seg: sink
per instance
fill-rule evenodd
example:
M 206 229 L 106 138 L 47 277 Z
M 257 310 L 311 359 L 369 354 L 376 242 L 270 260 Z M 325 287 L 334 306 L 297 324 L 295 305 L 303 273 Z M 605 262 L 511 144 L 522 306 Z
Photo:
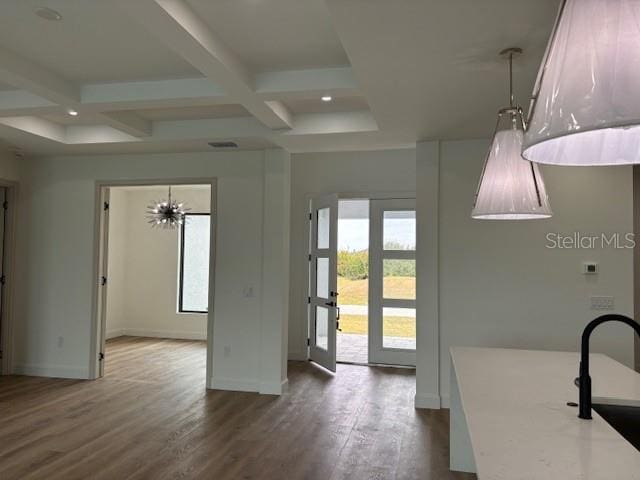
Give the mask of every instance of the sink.
M 638 450 L 640 451 L 640 407 L 599 404 L 595 404 L 591 407 L 619 433 Z

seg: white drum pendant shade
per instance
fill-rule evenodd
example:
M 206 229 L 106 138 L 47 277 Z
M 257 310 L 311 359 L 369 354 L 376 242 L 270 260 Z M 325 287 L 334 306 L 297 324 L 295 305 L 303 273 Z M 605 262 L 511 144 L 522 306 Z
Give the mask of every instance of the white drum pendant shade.
M 472 218 L 479 219 L 489 219 L 512 220 L 547 218 L 552 216 L 544 182 L 537 165 L 522 158 L 521 153 L 524 132 L 519 129 L 509 129 L 496 132 L 494 137 L 478 192 L 476 202 L 472 212 Z
M 640 163 L 640 0 L 564 0 L 534 91 L 535 101 L 524 142 L 523 156 L 531 161 L 548 164 L 588 166 L 635 164 Z

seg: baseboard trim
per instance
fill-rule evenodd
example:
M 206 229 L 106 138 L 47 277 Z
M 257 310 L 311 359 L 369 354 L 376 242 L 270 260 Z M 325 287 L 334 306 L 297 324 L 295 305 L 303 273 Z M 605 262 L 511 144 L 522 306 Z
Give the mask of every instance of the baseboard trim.
M 441 409 L 442 405 L 441 397 L 437 395 L 433 394 L 415 394 L 414 400 L 414 404 L 415 408 L 420 409 Z
M 260 394 L 271 395 L 281 395 L 285 393 L 288 389 L 288 379 L 286 379 L 281 382 L 261 382 L 259 392 Z
M 252 380 L 239 380 L 224 378 L 216 377 L 212 377 L 210 380 L 211 389 L 218 390 L 230 391 L 253 392 L 259 392 L 259 382 Z
M 115 329 L 111 330 L 107 330 L 106 333 L 106 339 L 108 340 L 112 338 L 116 338 L 125 335 L 124 333 L 124 329 Z
M 209 388 L 215 390 L 249 392 L 259 393 L 265 395 L 281 395 L 288 390 L 288 379 L 286 379 L 281 382 L 261 382 L 253 380 L 240 380 L 216 377 L 209 378 Z
M 207 338 L 206 332 L 194 332 L 172 331 L 138 329 L 121 329 L 114 331 L 120 332 L 120 336 L 131 336 L 156 338 L 182 339 L 187 340 L 206 340 Z M 108 335 L 107 338 L 113 338 Z
M 13 370 L 13 374 L 17 375 L 34 376 L 54 378 L 77 379 L 89 379 L 88 369 L 85 368 L 67 365 L 49 365 L 31 364 L 15 363 Z

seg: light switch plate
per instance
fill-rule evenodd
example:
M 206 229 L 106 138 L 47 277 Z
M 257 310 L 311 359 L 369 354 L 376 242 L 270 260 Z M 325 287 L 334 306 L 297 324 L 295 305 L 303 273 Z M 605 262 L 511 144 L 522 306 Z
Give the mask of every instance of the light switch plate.
M 615 306 L 614 301 L 614 297 L 610 296 L 591 296 L 591 310 L 604 311 L 613 311 Z

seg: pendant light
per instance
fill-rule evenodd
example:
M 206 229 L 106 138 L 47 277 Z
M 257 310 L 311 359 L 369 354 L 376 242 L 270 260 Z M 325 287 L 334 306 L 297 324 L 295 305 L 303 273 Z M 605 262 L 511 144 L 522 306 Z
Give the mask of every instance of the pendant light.
M 543 178 L 537 165 L 522 158 L 522 144 L 526 127 L 522 109 L 516 105 L 513 92 L 513 56 L 522 53 L 521 48 L 509 48 L 500 52 L 501 56 L 507 56 L 509 64 L 509 107 L 499 110 L 491 145 L 487 155 L 476 193 L 471 218 L 480 219 L 515 220 L 549 218 L 552 214 Z
M 168 195 L 168 199 L 152 203 L 154 204 L 148 206 L 147 214 L 148 222 L 153 227 L 159 227 L 167 229 L 174 229 L 184 224 L 185 214 L 189 209 L 184 207 L 184 204 L 176 201 L 172 199 L 171 187 L 169 187 Z
M 583 166 L 639 164 L 640 158 L 640 0 L 563 0 L 534 88 L 529 128 L 525 137 L 523 153 L 524 157 L 535 162 L 550 164 Z

